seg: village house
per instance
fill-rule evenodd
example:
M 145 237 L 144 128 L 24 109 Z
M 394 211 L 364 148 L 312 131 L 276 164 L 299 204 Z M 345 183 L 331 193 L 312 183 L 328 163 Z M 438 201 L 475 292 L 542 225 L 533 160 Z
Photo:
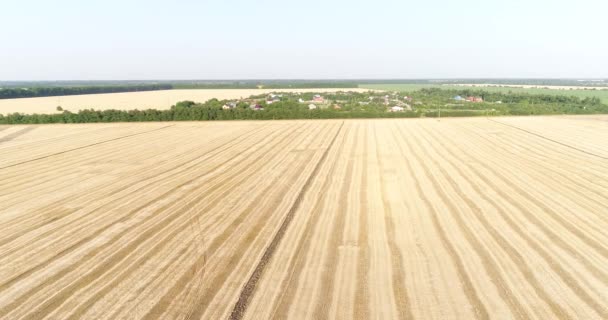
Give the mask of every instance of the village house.
M 222 106 L 223 111 L 224 110 L 228 110 L 236 108 L 237 104 L 237 102 L 232 101 L 234 102 L 229 102 L 226 104 Z
M 308 106 L 309 110 L 317 109 L 317 106 L 314 104 L 309 104 Z
M 391 107 L 389 111 L 392 112 L 400 112 L 404 111 L 404 108 L 400 106 L 395 106 Z
M 282 95 L 279 95 L 271 94 L 267 97 L 266 102 L 267 104 L 271 104 L 275 102 L 279 102 Z
M 264 109 L 260 104 L 254 103 L 256 104 L 252 104 L 251 103 L 250 108 L 257 111 L 258 110 L 264 110 Z
M 317 94 L 318 95 L 314 95 L 313 97 L 313 101 L 315 102 L 322 103 L 324 102 L 324 98 L 321 96 Z

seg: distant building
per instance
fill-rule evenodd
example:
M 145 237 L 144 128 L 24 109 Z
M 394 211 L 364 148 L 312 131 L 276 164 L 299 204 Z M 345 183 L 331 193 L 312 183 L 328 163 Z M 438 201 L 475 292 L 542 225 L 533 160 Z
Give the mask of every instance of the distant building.
M 309 104 L 308 106 L 309 110 L 317 109 L 317 106 L 314 104 Z
M 404 108 L 400 106 L 394 106 L 390 108 L 390 112 L 400 112 L 404 111 Z
M 226 104 L 222 106 L 223 111 L 224 110 L 228 110 L 233 109 L 228 105 Z
M 282 95 L 279 95 L 271 94 L 267 97 L 266 102 L 267 104 L 271 104 L 275 102 L 279 102 Z
M 316 102 L 322 103 L 324 102 L 324 98 L 322 96 L 318 95 L 314 95 L 313 97 L 313 101 Z
M 465 100 L 464 98 L 458 95 L 456 96 L 455 97 L 454 95 L 453 100 L 457 101 L 461 101 Z
M 466 98 L 466 101 L 469 102 L 474 102 L 476 103 L 483 102 L 483 98 L 482 97 L 470 96 Z

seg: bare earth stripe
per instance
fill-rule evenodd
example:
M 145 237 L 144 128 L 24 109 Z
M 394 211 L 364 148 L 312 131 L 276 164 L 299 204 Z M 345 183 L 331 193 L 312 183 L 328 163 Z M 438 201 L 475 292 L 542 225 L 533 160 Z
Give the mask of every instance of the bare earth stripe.
M 289 250 L 292 260 L 285 269 L 286 276 L 279 286 L 281 293 L 275 301 L 272 307 L 272 318 L 287 318 L 291 307 L 295 304 L 296 294 L 298 287 L 298 283 L 305 268 L 304 263 L 306 257 L 305 253 L 309 251 L 314 239 L 313 235 L 321 220 L 322 207 L 326 202 L 327 192 L 321 192 L 315 197 L 310 196 L 312 203 L 312 207 L 309 214 L 300 236 L 295 241 L 295 248 Z M 333 176 L 339 163 L 335 158 L 334 161 L 328 164 L 327 177 Z M 320 186 L 318 190 L 327 190 L 332 179 L 324 179 L 319 182 Z M 340 143 L 340 147 L 336 151 L 336 158 L 344 151 L 344 143 Z M 350 129 L 350 126 L 347 126 L 342 142 Z
M 265 267 L 272 257 L 275 251 L 287 230 L 287 229 L 302 201 L 302 199 L 318 172 L 321 166 L 339 134 L 345 122 L 342 122 L 335 135 L 319 160 L 299 193 L 293 205 L 288 212 L 272 242 L 266 249 L 262 257 L 248 281 L 244 286 L 231 314 L 230 319 L 235 320 L 242 319 L 250 300 L 250 296 L 254 293 L 256 285 L 263 273 Z

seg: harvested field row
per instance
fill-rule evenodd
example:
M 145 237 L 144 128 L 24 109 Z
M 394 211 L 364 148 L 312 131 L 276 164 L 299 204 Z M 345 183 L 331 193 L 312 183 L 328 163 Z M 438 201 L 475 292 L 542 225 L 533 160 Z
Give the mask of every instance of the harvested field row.
M 0 127 L 0 318 L 99 319 L 133 318 L 250 319 L 464 319 L 507 318 L 530 319 L 608 319 L 608 183 L 608 123 L 601 117 L 568 117 L 381 120 L 176 123 L 60 125 Z

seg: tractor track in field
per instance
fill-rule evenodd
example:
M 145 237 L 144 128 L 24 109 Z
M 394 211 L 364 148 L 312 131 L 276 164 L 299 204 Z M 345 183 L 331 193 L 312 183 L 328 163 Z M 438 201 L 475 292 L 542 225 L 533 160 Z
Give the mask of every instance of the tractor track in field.
M 263 255 L 247 282 L 244 286 L 230 316 L 230 320 L 237 320 L 242 319 L 246 311 L 251 297 L 255 291 L 257 283 L 260 279 L 268 262 L 269 262 L 284 236 L 293 218 L 312 182 L 316 177 L 329 152 L 333 146 L 344 125 L 343 120 L 336 133 L 318 161 L 310 175 L 307 179 L 302 188 L 298 193 L 296 198 L 286 215 L 280 227 L 268 246 L 264 251 Z
M 493 119 L 487 118 L 489 120 L 496 123 L 512 128 L 525 132 L 529 134 L 546 140 L 577 151 L 593 156 L 606 160 L 608 160 L 608 157 L 593 153 L 577 147 L 562 142 L 548 137 L 526 129 L 499 121 Z
M 66 150 L 35 158 L 26 160 L 9 165 L 1 167 L 0 166 L 0 170 L 2 170 L 32 162 L 41 160 L 49 158 L 55 156 L 68 153 L 73 151 L 80 150 L 95 146 L 128 138 L 141 135 L 152 132 L 175 126 L 174 124 L 171 125 L 169 125 L 154 129 L 127 135 L 115 138 L 97 142 L 82 146 Z

